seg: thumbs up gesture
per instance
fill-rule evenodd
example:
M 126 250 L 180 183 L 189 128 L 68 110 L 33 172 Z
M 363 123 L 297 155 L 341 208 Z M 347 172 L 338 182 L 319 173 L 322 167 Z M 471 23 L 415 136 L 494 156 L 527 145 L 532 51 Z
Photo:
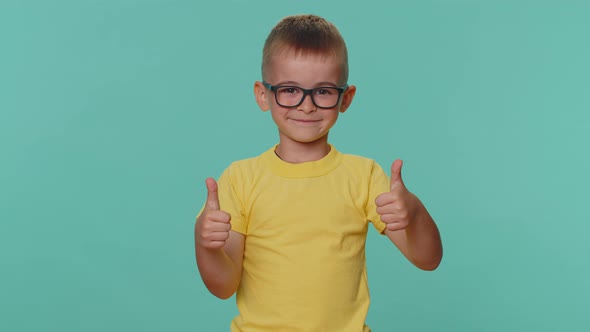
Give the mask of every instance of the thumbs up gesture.
M 208 249 L 216 249 L 224 247 L 227 239 L 229 238 L 229 232 L 231 228 L 230 219 L 231 221 L 231 216 L 226 212 L 221 210 L 218 195 L 218 187 L 216 181 L 212 178 L 208 178 L 206 181 L 207 191 L 208 191 L 206 203 L 204 209 L 197 219 L 195 227 L 195 234 L 196 244 Z
M 393 231 L 405 229 L 412 221 L 416 215 L 420 204 L 417 197 L 407 190 L 402 179 L 401 172 L 403 161 L 398 159 L 394 161 L 391 167 L 391 172 L 390 191 L 380 194 L 376 199 L 377 213 L 381 216 L 381 220 L 386 224 L 387 229 Z

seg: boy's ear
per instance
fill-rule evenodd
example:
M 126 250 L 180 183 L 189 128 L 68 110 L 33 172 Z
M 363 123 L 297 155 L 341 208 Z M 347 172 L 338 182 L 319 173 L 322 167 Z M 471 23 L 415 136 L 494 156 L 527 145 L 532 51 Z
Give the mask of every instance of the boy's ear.
M 270 107 L 268 100 L 268 95 L 267 93 L 269 92 L 264 85 L 260 81 L 256 81 L 254 85 L 254 94 L 258 105 L 262 111 L 267 111 L 271 108 Z
M 354 98 L 356 91 L 356 86 L 352 85 L 348 87 L 348 88 L 343 94 L 340 108 L 339 112 L 344 113 L 348 108 L 352 102 Z

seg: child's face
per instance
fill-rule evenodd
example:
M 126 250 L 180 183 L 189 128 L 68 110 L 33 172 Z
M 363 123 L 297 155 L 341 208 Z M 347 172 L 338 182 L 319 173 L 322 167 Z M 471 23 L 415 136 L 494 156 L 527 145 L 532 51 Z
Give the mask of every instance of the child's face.
M 327 109 L 316 107 L 312 101 L 311 96 L 307 95 L 301 104 L 295 107 L 284 107 L 279 105 L 275 98 L 275 92 L 268 89 L 260 82 L 255 83 L 255 92 L 258 104 L 263 111 L 270 109 L 274 121 L 278 127 L 281 143 L 293 142 L 302 143 L 311 143 L 320 140 L 327 140 L 327 134 L 338 118 L 338 114 L 346 110 L 354 97 L 355 87 L 351 86 L 343 93 L 338 103 L 335 107 Z M 322 55 L 306 54 L 299 55 L 292 52 L 283 52 L 273 57 L 266 71 L 267 75 L 266 82 L 274 86 L 281 85 L 297 86 L 306 89 L 312 89 L 318 87 L 338 87 L 342 70 L 342 60 L 332 57 L 326 57 Z

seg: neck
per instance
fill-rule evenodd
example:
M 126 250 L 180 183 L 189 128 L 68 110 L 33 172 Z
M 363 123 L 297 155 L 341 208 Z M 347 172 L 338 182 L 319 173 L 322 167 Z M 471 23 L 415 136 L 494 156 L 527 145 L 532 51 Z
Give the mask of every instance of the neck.
M 280 142 L 275 151 L 279 158 L 288 163 L 301 163 L 319 160 L 326 156 L 330 151 L 330 147 L 326 139 L 308 143 L 292 142 Z

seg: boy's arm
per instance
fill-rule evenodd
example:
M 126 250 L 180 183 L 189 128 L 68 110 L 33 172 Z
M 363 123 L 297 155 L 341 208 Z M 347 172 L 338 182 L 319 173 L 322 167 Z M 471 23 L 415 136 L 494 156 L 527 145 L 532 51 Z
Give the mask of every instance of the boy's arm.
M 383 193 L 376 198 L 377 211 L 386 225 L 385 233 L 406 258 L 417 267 L 424 270 L 435 270 L 441 262 L 443 252 L 441 238 L 436 224 L 418 197 L 408 191 L 403 182 L 401 176 L 402 160 L 397 160 L 392 164 L 391 173 L 390 192 Z
M 207 186 L 208 192 L 207 201 L 202 212 L 196 220 L 194 232 L 195 238 L 195 255 L 198 268 L 204 283 L 210 292 L 219 298 L 226 299 L 232 296 L 238 288 L 241 278 L 244 247 L 244 235 L 231 230 L 231 216 L 226 212 L 220 209 L 216 182 L 212 179 L 207 179 Z
M 421 208 L 419 214 L 405 229 L 395 230 L 385 229 L 385 233 L 388 237 L 407 259 L 420 269 L 431 271 L 436 269 L 441 262 L 443 250 L 439 232 L 436 225 L 424 206 L 420 203 Z

